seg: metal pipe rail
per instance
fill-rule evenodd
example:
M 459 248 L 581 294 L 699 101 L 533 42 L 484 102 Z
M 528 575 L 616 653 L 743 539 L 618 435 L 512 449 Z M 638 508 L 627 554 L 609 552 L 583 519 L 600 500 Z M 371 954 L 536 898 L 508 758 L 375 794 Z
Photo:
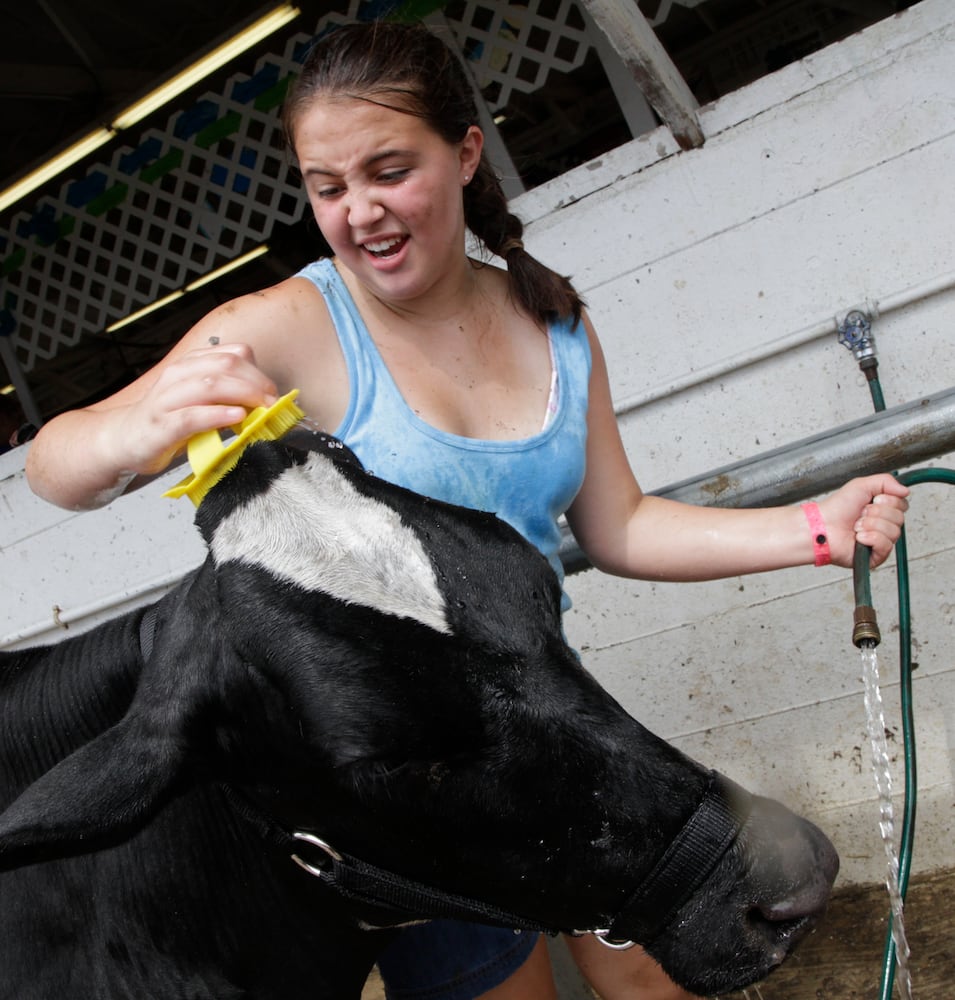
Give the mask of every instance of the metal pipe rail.
M 796 503 L 839 487 L 852 477 L 901 469 L 955 451 L 955 387 L 942 392 L 872 414 L 836 428 L 651 492 L 656 495 L 697 505 L 724 507 L 760 507 Z M 568 529 L 564 532 L 559 555 L 568 575 L 589 568 L 590 564 Z

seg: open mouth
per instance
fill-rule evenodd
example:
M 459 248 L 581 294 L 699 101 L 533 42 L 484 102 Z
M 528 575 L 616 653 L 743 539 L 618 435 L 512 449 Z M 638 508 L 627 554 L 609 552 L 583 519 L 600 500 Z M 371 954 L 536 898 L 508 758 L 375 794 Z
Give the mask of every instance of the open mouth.
M 407 237 L 395 237 L 376 241 L 372 241 L 362 244 L 362 248 L 371 255 L 379 259 L 386 259 L 397 254 L 407 241 Z

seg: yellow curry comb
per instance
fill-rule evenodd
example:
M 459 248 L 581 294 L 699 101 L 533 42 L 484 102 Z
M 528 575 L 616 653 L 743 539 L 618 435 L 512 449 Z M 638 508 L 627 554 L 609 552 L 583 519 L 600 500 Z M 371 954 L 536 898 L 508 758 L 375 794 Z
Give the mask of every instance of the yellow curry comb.
M 218 483 L 237 463 L 241 455 L 250 444 L 262 440 L 276 440 L 302 419 L 306 415 L 295 402 L 300 390 L 294 389 L 268 407 L 258 407 L 252 410 L 241 423 L 232 427 L 236 436 L 225 444 L 219 431 L 215 429 L 198 433 L 188 440 L 187 453 L 192 473 L 162 495 L 177 498 L 187 494 L 197 508 L 210 489 Z

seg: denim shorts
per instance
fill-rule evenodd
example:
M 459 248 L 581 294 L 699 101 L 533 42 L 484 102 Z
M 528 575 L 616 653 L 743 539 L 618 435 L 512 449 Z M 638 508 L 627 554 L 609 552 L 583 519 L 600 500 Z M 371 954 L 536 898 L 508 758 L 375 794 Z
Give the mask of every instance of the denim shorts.
M 403 929 L 378 957 L 378 966 L 388 1000 L 472 1000 L 503 982 L 527 960 L 538 939 L 537 932 L 520 932 L 449 920 L 436 920 Z

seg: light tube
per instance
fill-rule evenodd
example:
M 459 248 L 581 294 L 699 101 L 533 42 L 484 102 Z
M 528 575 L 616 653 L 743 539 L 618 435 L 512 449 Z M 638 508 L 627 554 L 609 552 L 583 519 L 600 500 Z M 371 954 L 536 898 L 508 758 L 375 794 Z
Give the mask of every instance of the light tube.
M 185 295 L 185 290 L 179 289 L 123 318 L 106 327 L 105 332 L 110 333 L 120 329 L 180 298 Z
M 0 211 L 4 210 L 32 191 L 68 168 L 113 138 L 115 134 L 113 130 L 104 127 L 90 133 L 0 193 Z
M 112 123 L 87 135 L 0 193 L 0 213 L 113 138 L 117 133 L 132 126 L 248 49 L 295 18 L 302 12 L 290 3 L 276 8 L 138 101 L 128 107 L 116 116 Z
M 267 253 L 269 249 L 268 244 L 262 244 L 229 262 L 191 282 L 182 288 L 171 293 L 111 324 L 105 328 L 105 333 L 111 333 L 149 314 L 162 308 L 168 304 Z
M 243 254 L 231 261 L 191 282 L 185 286 L 184 291 L 191 292 L 244 265 L 268 252 L 269 248 L 267 244 L 263 244 Z
M 124 110 L 113 119 L 113 128 L 120 130 L 127 129 L 167 103 L 299 15 L 301 10 L 290 4 L 285 4 L 267 14 L 147 95 Z

